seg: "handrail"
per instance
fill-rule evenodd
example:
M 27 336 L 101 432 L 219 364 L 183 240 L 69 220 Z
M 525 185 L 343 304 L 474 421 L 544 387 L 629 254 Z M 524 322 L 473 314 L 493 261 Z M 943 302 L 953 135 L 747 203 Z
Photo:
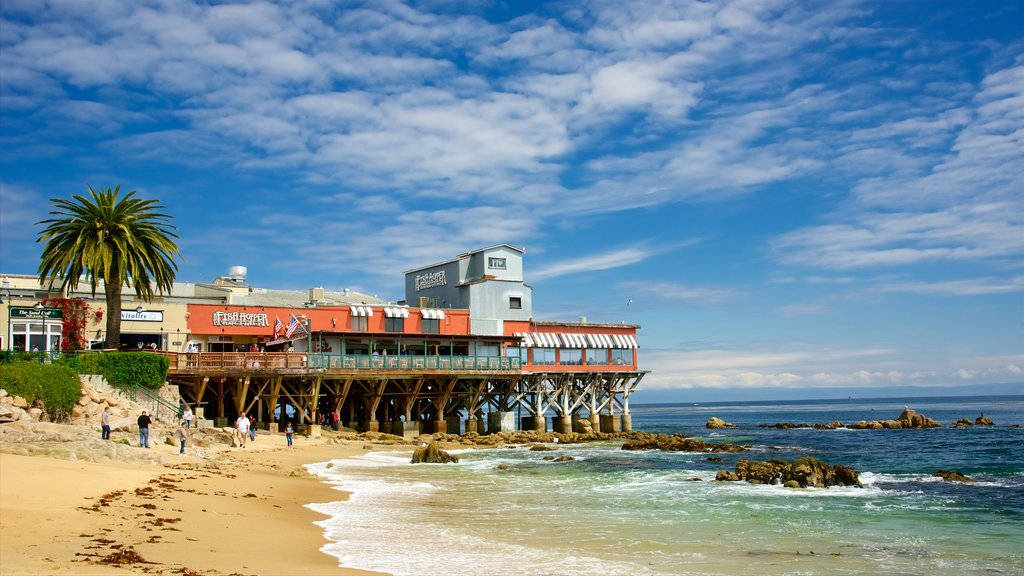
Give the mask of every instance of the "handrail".
M 517 357 L 491 356 L 429 355 L 425 356 L 407 355 L 385 355 L 308 353 L 199 352 L 194 353 L 160 352 L 170 358 L 170 371 L 211 370 L 250 370 L 254 371 L 288 369 L 349 370 L 506 370 L 521 370 L 521 360 Z

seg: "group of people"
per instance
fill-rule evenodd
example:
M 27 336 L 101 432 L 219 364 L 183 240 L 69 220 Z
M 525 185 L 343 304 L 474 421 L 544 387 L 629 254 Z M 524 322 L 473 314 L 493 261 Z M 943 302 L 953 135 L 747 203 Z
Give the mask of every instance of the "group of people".
M 247 417 L 243 411 L 235 422 L 235 442 L 241 449 L 245 447 L 247 437 L 250 442 L 255 442 L 256 426 L 255 417 Z M 190 408 L 186 404 L 180 414 L 181 420 L 176 435 L 179 442 L 179 454 L 185 455 L 185 449 L 194 417 Z M 139 433 L 139 448 L 151 448 L 149 440 L 150 425 L 154 422 L 145 409 L 138 418 L 137 422 Z M 105 406 L 101 414 L 101 439 L 110 440 L 111 424 L 111 415 L 109 408 Z M 285 432 L 288 447 L 293 447 L 294 428 L 290 421 L 286 423 Z

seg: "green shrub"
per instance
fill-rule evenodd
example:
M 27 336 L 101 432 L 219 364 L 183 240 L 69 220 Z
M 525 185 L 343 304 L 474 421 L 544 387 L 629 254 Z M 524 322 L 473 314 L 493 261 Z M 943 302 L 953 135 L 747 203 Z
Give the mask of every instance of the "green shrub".
M 164 385 L 169 365 L 169 359 L 165 356 L 142 352 L 108 352 L 100 355 L 99 364 L 101 372 L 111 386 L 126 390 L 135 387 L 142 387 L 150 389 L 158 389 Z
M 35 362 L 14 362 L 0 366 L 0 387 L 12 395 L 23 396 L 30 404 L 42 399 L 47 413 L 52 420 L 65 420 L 81 396 L 81 382 L 76 372 L 66 366 L 55 364 L 43 364 Z
M 63 354 L 55 362 L 68 367 L 80 374 L 86 374 L 97 375 L 102 374 L 101 359 L 104 353 L 98 352 L 72 352 Z

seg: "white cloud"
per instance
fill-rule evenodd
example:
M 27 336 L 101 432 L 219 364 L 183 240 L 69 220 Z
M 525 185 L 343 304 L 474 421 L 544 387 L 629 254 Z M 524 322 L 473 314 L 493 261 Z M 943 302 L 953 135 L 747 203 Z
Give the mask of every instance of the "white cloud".
M 556 262 L 532 271 L 530 277 L 537 280 L 546 279 L 573 274 L 604 270 L 636 264 L 664 251 L 659 249 L 636 247 L 620 249 L 605 253 L 588 256 L 581 258 Z

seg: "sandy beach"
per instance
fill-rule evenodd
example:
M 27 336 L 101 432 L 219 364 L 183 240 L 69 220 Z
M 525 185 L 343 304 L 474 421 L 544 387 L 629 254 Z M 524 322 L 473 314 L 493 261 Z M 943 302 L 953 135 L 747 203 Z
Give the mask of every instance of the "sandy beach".
M 305 474 L 302 464 L 365 453 L 366 440 L 313 439 L 297 438 L 295 449 L 287 449 L 283 435 L 263 434 L 246 448 L 217 447 L 212 458 L 207 448 L 203 457 L 177 455 L 178 447 L 157 442 L 145 457 L 159 456 L 163 463 L 105 460 L 95 462 L 13 454 L 7 445 L 0 455 L 0 575 L 84 574 L 265 575 L 355 575 L 372 573 L 338 567 L 336 559 L 319 551 L 326 541 L 320 528 L 312 524 L 323 517 L 304 506 L 309 503 L 342 500 L 346 495 Z

